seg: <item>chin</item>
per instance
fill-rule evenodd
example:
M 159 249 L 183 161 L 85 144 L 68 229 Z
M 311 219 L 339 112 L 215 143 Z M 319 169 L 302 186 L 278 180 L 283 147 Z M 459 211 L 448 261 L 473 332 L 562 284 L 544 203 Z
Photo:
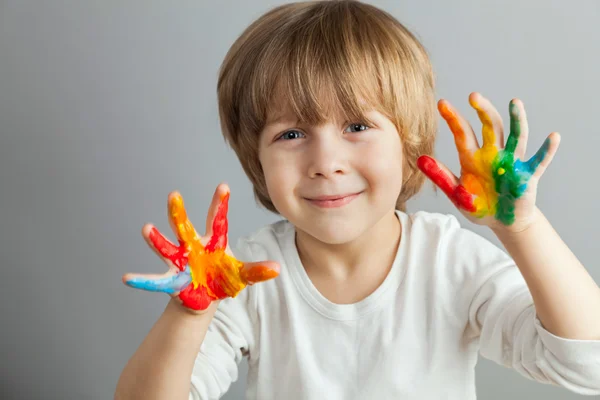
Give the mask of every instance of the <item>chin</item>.
M 299 229 L 301 229 L 306 233 L 323 243 L 334 245 L 338 245 L 354 241 L 359 238 L 370 228 L 365 221 L 360 221 L 345 217 L 344 221 L 326 221 L 322 219 L 316 221 L 308 219 L 297 225 Z

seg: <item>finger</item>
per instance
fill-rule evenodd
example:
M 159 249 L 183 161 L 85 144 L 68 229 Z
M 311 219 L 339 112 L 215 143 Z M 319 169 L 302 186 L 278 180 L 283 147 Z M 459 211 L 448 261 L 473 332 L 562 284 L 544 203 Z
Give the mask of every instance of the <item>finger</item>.
M 262 262 L 247 263 L 241 268 L 240 273 L 243 281 L 250 285 L 255 284 L 253 283 L 261 282 L 272 279 L 278 276 L 280 272 L 280 267 L 278 263 L 270 261 Z
M 445 166 L 433 158 L 428 156 L 422 156 L 418 158 L 417 164 L 420 170 L 441 189 L 456 206 L 470 212 L 475 212 L 475 207 L 472 194 L 467 191 L 459 182 L 458 178 Z
M 149 247 L 170 267 L 177 267 L 180 271 L 184 270 L 185 266 L 187 263 L 187 257 L 184 255 L 186 250 L 184 246 L 177 246 L 168 239 L 155 227 L 151 224 L 145 224 L 142 229 L 142 235 Z
M 538 150 L 535 155 L 530 158 L 524 165 L 524 169 L 537 178 L 541 177 L 557 152 L 560 142 L 560 136 L 557 132 L 553 132 L 548 137 L 543 144 Z
M 441 168 L 439 163 L 434 158 L 427 156 L 422 156 L 417 159 L 417 164 L 420 170 L 444 192 L 447 196 L 451 197 L 455 189 L 459 183 L 455 175 L 446 171 Z
M 213 252 L 217 250 L 225 250 L 227 245 L 228 223 L 227 217 L 229 196 L 230 196 L 229 187 L 225 184 L 220 184 L 216 189 L 207 218 L 207 235 L 210 234 L 210 238 L 206 246 L 206 251 Z
M 184 271 L 174 274 L 171 272 L 164 274 L 137 274 L 129 273 L 124 275 L 122 279 L 125 284 L 130 287 L 147 291 L 160 292 L 171 294 L 179 292 L 189 285 L 191 278 L 188 267 Z
M 454 137 L 456 147 L 459 154 L 461 165 L 464 168 L 471 171 L 475 170 L 473 155 L 479 148 L 479 145 L 475 134 L 470 125 L 457 111 L 448 101 L 442 99 L 438 103 L 438 110 L 447 123 Z
M 513 154 L 515 159 L 523 159 L 525 154 L 528 136 L 528 125 L 525 110 L 522 102 L 518 99 L 512 99 L 509 106 L 510 122 L 510 133 L 505 147 L 505 151 Z
M 217 213 L 222 198 L 225 194 L 230 192 L 229 186 L 224 183 L 220 183 L 217 187 L 214 192 L 212 200 L 208 210 L 206 221 L 206 227 L 205 232 L 206 236 L 211 236 L 212 232 L 214 219 Z
M 188 243 L 197 242 L 200 246 L 200 239 L 193 225 L 189 220 L 185 209 L 184 202 L 180 193 L 176 191 L 169 193 L 168 200 L 168 210 L 169 222 L 180 243 Z
M 469 97 L 469 101 L 471 105 L 477 112 L 479 118 L 483 125 L 482 129 L 483 143 L 483 147 L 488 147 L 495 146 L 498 148 L 502 148 L 504 142 L 503 131 L 503 125 L 501 117 L 496 109 L 487 98 L 476 92 L 472 92 Z

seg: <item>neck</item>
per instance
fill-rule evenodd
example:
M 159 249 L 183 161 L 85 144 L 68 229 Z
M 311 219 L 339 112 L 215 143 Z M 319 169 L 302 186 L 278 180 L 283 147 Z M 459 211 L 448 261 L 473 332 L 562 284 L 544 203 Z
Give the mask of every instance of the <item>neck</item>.
M 390 268 L 398 248 L 401 234 L 401 225 L 394 208 L 372 227 L 354 240 L 345 243 L 333 244 L 324 243 L 302 231 L 297 230 L 296 243 L 300 258 L 304 267 L 309 275 L 315 275 L 326 276 L 331 279 L 342 281 L 361 275 L 366 271 L 374 272 L 374 266 L 380 265 L 385 269 L 385 274 Z

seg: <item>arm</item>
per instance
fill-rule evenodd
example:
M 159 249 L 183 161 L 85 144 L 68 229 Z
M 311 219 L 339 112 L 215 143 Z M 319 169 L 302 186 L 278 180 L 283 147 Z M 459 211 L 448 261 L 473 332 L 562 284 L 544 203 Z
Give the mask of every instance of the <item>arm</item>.
M 446 101 L 440 101 L 439 110 L 453 132 L 461 164 L 461 179 L 457 178 L 442 164 L 433 158 L 424 156 L 419 159 L 419 166 L 448 196 L 465 216 L 474 223 L 489 226 L 503 244 L 518 266 L 532 294 L 539 319 L 548 331 L 558 336 L 574 339 L 600 339 L 600 290 L 591 277 L 555 231 L 536 205 L 537 185 L 542 175 L 554 157 L 560 142 L 560 135 L 552 133 L 532 158 L 523 162 L 528 135 L 527 119 L 522 102 L 513 99 L 510 104 L 510 133 L 503 149 L 503 125 L 499 113 L 488 100 L 475 92 L 469 99 L 483 123 L 483 145 L 479 147 L 474 132 L 466 120 Z
M 122 281 L 129 286 L 140 289 L 168 293 L 172 298 L 165 310 L 141 345 L 127 364 L 119 380 L 115 395 L 116 399 L 145 398 L 219 398 L 237 375 L 237 367 L 243 351 L 247 351 L 252 326 L 247 309 L 252 301 L 247 286 L 276 277 L 279 272 L 279 264 L 272 262 L 242 262 L 236 259 L 229 248 L 227 235 L 228 227 L 227 217 L 229 189 L 226 185 L 219 185 L 216 190 L 207 217 L 207 234 L 203 237 L 199 236 L 188 219 L 181 196 L 176 192 L 169 195 L 169 214 L 170 224 L 178 238 L 179 246 L 175 245 L 150 224 L 144 226 L 142 233 L 147 243 L 168 266 L 170 271 L 162 275 L 150 274 L 125 274 Z
M 128 399 L 188 399 L 190 391 L 190 379 L 196 358 L 216 309 L 217 302 L 213 302 L 206 313 L 200 314 L 190 312 L 175 302 L 171 300 L 160 317 L 142 343 L 128 362 L 121 375 L 116 387 L 115 400 Z
M 588 395 L 600 395 L 600 340 L 583 340 L 562 338 L 546 330 L 537 316 L 532 295 L 519 268 L 508 254 L 484 238 L 469 230 L 461 228 L 455 218 L 451 218 L 451 223 L 446 227 L 443 265 L 447 269 L 450 286 L 455 288 L 457 298 L 455 302 L 463 315 L 468 316 L 463 334 L 464 341 L 475 346 L 481 356 L 513 370 L 528 378 L 542 383 L 558 385 L 576 393 Z
M 534 300 L 537 315 L 545 329 L 557 336 L 573 339 L 591 339 L 600 340 L 600 289 L 583 266 L 562 240 L 541 211 L 536 210 L 537 216 L 527 229 L 516 233 L 503 229 L 492 229 L 516 263 L 525 280 Z
M 600 303 L 599 289 L 583 267 L 562 241 L 536 206 L 537 184 L 556 153 L 561 138 L 556 132 L 550 134 L 538 151 L 528 161 L 523 161 L 528 137 L 528 125 L 522 101 L 515 99 L 510 103 L 510 133 L 504 147 L 503 123 L 498 112 L 489 101 L 477 93 L 472 93 L 469 100 L 483 124 L 483 143 L 480 148 L 471 125 L 444 99 L 438 103 L 439 110 L 454 135 L 461 166 L 461 178 L 457 177 L 442 163 L 426 155 L 419 158 L 418 166 L 452 201 L 466 218 L 476 224 L 490 227 L 513 257 L 501 256 L 497 249 L 473 235 L 464 233 L 460 249 L 470 249 L 459 254 L 465 268 L 473 270 L 466 295 L 469 301 L 467 338 L 478 341 L 481 355 L 537 381 L 556 384 L 582 394 L 600 395 L 600 319 L 597 315 Z

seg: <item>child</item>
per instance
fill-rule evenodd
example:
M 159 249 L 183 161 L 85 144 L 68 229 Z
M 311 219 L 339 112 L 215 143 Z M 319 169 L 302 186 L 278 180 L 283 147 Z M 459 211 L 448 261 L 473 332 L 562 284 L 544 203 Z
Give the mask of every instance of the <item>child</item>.
M 559 385 L 581 394 L 600 394 L 600 290 L 535 204 L 537 182 L 558 148 L 559 136 L 554 132 L 530 161 L 524 161 L 528 129 L 523 104 L 515 98 L 510 105 L 510 133 L 504 141 L 501 117 L 487 99 L 475 92 L 468 98 L 484 125 L 481 149 L 469 125 L 448 102 L 442 100 L 436 106 L 453 131 L 461 162 L 460 179 L 432 157 L 437 125 L 433 74 L 427 54 L 415 37 L 393 17 L 373 6 L 354 1 L 317 1 L 288 4 L 275 8 L 258 19 L 236 41 L 225 58 L 218 81 L 219 110 L 223 131 L 252 183 L 257 202 L 284 218 L 242 239 L 233 254 L 226 245 L 228 186 L 219 184 L 209 211 L 205 237 L 199 238 L 187 218 L 180 194 L 169 195 L 171 223 L 181 245 L 173 245 L 149 224 L 143 228 L 144 237 L 171 269 L 163 276 L 127 274 L 123 281 L 133 287 L 170 293 L 173 299 L 122 372 L 115 398 L 215 399 L 224 394 L 237 376 L 237 364 L 247 355 L 249 364 L 247 397 L 251 399 L 475 399 L 474 368 L 479 354 L 539 382 Z M 420 190 L 427 174 L 470 221 L 491 227 L 510 255 L 460 225 L 454 216 L 422 212 L 406 213 L 405 202 Z

